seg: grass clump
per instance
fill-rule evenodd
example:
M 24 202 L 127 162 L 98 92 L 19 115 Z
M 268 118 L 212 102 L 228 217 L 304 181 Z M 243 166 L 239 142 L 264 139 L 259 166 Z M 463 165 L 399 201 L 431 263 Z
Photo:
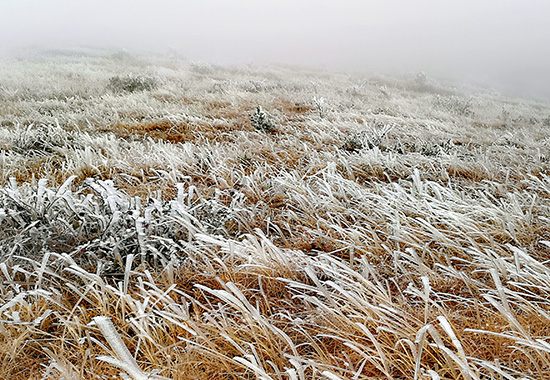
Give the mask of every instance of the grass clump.
M 66 146 L 72 138 L 72 134 L 58 125 L 42 125 L 36 126 L 32 124 L 25 128 L 18 128 L 17 133 L 15 133 L 11 148 L 20 153 L 27 154 L 37 154 L 52 153 L 57 150 L 58 151 Z

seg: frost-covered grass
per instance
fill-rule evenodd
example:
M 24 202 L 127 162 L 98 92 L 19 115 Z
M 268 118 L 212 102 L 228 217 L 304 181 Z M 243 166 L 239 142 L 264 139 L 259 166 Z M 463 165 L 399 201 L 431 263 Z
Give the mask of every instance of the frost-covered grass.
M 99 379 L 103 378 L 236 379 L 541 379 L 550 377 L 550 122 L 550 104 L 509 98 L 469 88 L 456 89 L 432 80 L 365 78 L 281 67 L 235 68 L 189 63 L 174 59 L 97 54 L 84 57 L 64 55 L 3 62 L 0 73 L 0 379 Z M 114 87 L 123 78 L 142 78 L 147 85 L 131 91 Z

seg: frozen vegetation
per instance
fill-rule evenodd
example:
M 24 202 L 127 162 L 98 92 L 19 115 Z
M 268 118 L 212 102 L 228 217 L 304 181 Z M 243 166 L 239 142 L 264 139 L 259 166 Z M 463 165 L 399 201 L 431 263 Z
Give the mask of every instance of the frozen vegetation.
M 550 379 L 550 105 L 532 100 L 513 99 L 467 87 L 456 88 L 421 75 L 399 79 L 358 77 L 286 67 L 222 67 L 167 58 L 137 57 L 126 54 L 56 54 L 2 61 L 0 79 L 0 379 L 300 379 Z

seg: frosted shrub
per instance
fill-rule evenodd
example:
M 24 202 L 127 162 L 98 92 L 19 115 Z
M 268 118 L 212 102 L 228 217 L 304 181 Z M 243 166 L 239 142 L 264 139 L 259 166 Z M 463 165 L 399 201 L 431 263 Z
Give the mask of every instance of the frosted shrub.
M 453 115 L 460 116 L 472 116 L 474 112 L 473 113 L 472 106 L 472 98 L 468 99 L 461 98 L 456 96 L 444 96 L 436 95 L 433 101 L 433 105 L 437 108 L 447 112 Z
M 255 113 L 250 116 L 250 121 L 251 119 L 252 124 L 256 130 L 267 132 L 272 132 L 275 130 L 275 126 L 271 119 L 270 119 L 268 114 L 263 110 L 261 106 L 258 106 Z
M 342 147 L 343 150 L 348 152 L 351 153 L 355 153 L 363 149 L 363 144 L 361 140 L 358 136 L 353 136 L 351 137 L 346 139 Z
M 129 92 L 148 91 L 156 89 L 159 85 L 155 79 L 149 77 L 135 76 L 116 76 L 109 79 L 109 83 L 108 88 L 115 92 Z
M 323 119 L 325 115 L 325 111 L 324 108 L 325 104 L 325 100 L 324 98 L 315 96 L 314 98 L 313 96 L 313 103 L 318 113 L 320 118 Z
M 428 82 L 427 76 L 425 72 L 421 71 L 422 72 L 418 72 L 415 77 L 414 82 L 417 87 L 422 88 L 426 87 Z

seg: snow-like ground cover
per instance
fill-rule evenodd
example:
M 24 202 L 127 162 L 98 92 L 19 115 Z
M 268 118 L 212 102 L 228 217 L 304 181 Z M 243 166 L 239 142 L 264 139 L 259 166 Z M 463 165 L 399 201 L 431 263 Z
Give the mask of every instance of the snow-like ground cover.
M 286 67 L 224 67 L 186 62 L 175 58 L 138 57 L 127 54 L 56 54 L 1 61 L 0 83 L 0 379 L 291 379 L 550 379 L 550 104 L 511 98 L 469 87 L 455 88 L 420 75 L 408 79 L 372 78 Z

